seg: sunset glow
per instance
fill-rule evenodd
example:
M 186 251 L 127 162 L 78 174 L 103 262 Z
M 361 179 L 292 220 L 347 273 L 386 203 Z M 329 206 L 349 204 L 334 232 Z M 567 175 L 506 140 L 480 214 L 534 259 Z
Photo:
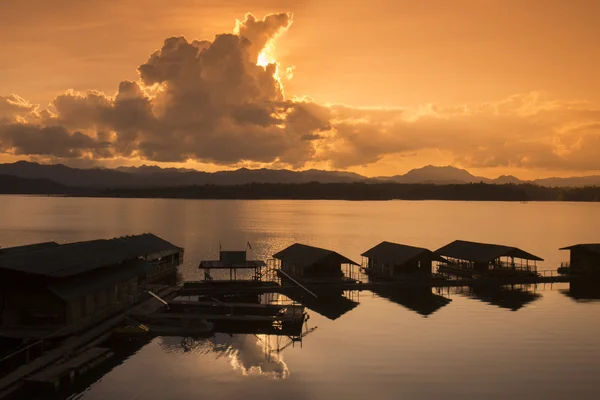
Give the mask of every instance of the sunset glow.
M 475 2 L 466 0 L 452 7 L 441 1 L 436 2 L 437 17 L 415 2 L 378 2 L 349 7 L 336 0 L 320 3 L 280 4 L 288 12 L 268 13 L 273 6 L 267 2 L 204 10 L 176 0 L 170 7 L 170 19 L 160 13 L 160 8 L 142 7 L 146 20 L 158 21 L 150 26 L 122 25 L 119 18 L 140 9 L 136 0 L 128 0 L 102 10 L 97 17 L 114 25 L 115 29 L 101 29 L 92 25 L 84 9 L 73 8 L 65 14 L 50 13 L 46 2 L 25 13 L 16 2 L 0 19 L 0 50 L 10 55 L 0 76 L 0 163 L 20 159 L 80 166 L 156 165 L 215 170 L 252 166 L 271 168 L 348 170 L 371 176 L 402 173 L 426 165 L 454 165 L 485 176 L 509 174 L 524 178 L 600 174 L 600 95 L 593 88 L 600 85 L 596 71 L 600 68 L 600 52 L 591 39 L 600 35 L 594 16 L 600 13 L 598 2 L 582 1 L 571 7 L 558 3 L 546 6 L 544 19 L 528 2 Z M 57 26 L 65 28 L 54 35 L 41 35 Z M 92 38 L 92 47 L 82 38 Z

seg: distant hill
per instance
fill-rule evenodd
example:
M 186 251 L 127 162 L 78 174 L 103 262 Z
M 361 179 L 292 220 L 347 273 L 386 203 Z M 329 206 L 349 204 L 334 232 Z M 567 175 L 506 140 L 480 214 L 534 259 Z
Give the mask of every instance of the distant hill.
M 85 169 L 72 168 L 62 165 L 46 165 L 20 161 L 12 164 L 0 164 L 0 173 L 24 178 L 49 179 L 62 184 L 72 186 L 94 188 L 113 188 L 170 187 L 213 184 L 218 185 L 237 185 L 249 183 L 305 183 L 313 181 L 324 183 L 346 183 L 358 181 L 365 181 L 367 178 L 357 174 L 346 172 L 313 170 L 299 171 L 260 169 L 252 170 L 243 168 L 233 171 L 223 171 L 211 173 L 187 169 L 163 168 L 155 166 L 127 167 L 120 167 L 116 169 L 103 169 L 99 168 Z
M 521 180 L 516 177 L 508 175 L 503 175 L 495 179 L 492 179 L 473 175 L 466 170 L 450 166 L 444 166 L 442 167 L 429 165 L 418 169 L 414 169 L 403 175 L 399 175 L 387 177 L 378 177 L 373 179 L 381 182 L 386 181 L 398 183 L 421 183 L 444 184 L 478 183 L 481 182 L 491 184 L 531 184 L 550 187 L 571 187 L 600 186 L 600 176 L 590 176 L 563 178 L 547 178 L 532 180 Z
M 466 170 L 450 166 L 441 167 L 429 166 L 412 170 L 403 175 L 385 176 L 370 178 L 354 173 L 341 171 L 327 171 L 314 169 L 301 171 L 262 169 L 248 169 L 244 168 L 232 171 L 206 172 L 189 169 L 161 168 L 156 166 L 124 167 L 113 169 L 98 168 L 86 169 L 73 168 L 62 165 L 46 165 L 21 161 L 10 164 L 0 164 L 0 174 L 29 179 L 41 179 L 50 180 L 63 185 L 73 187 L 103 189 L 108 188 L 143 188 L 176 187 L 199 185 L 242 185 L 252 183 L 273 183 L 294 184 L 314 182 L 327 183 L 383 183 L 388 182 L 410 184 L 420 183 L 443 184 L 487 183 L 492 184 L 517 184 L 528 183 L 545 186 L 569 187 L 600 186 L 600 176 L 593 176 L 566 178 L 549 178 L 530 181 L 523 181 L 513 176 L 503 176 L 493 179 L 473 175 Z
M 573 187 L 596 186 L 600 186 L 600 175 L 595 175 L 593 176 L 574 177 L 566 178 L 552 178 L 538 179 L 532 182 L 541 186 L 558 187 Z
M 429 165 L 421 168 L 411 170 L 407 173 L 403 175 L 399 175 L 388 177 L 380 177 L 374 178 L 380 181 L 388 181 L 398 183 L 425 183 L 448 184 L 472 183 L 489 180 L 486 178 L 474 176 L 465 170 L 450 166 L 433 166 Z
M 115 170 L 105 169 L 81 169 L 68 167 L 62 164 L 54 165 L 45 165 L 23 161 L 10 164 L 0 164 L 0 174 L 10 175 L 22 178 L 35 179 L 47 179 L 63 185 L 82 187 L 124 187 L 135 186 L 137 178 L 133 175 Z
M 13 176 L 0 174 L 0 194 L 49 194 L 56 195 L 73 193 L 72 189 L 68 187 L 46 179 L 33 179 L 21 178 Z

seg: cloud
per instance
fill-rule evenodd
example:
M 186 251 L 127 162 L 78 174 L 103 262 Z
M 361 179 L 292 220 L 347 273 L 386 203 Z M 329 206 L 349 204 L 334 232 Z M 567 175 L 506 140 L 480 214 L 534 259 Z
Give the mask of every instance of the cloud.
M 46 156 L 69 159 L 72 158 L 78 158 L 88 154 L 94 157 L 106 158 L 112 155 L 108 142 L 103 142 L 78 132 L 69 133 L 64 127 L 57 126 L 41 127 L 33 124 L 15 123 L 8 124 L 0 124 L 0 151 L 15 155 L 25 155 Z
M 261 61 L 261 54 L 272 58 L 275 40 L 292 25 L 292 14 L 278 13 L 258 19 L 250 14 L 236 24 L 233 34 L 219 34 L 211 41 L 188 40 L 183 37 L 170 37 L 138 69 L 139 81 L 122 81 L 113 97 L 91 89 L 84 93 L 69 91 L 56 96 L 49 109 L 42 109 L 15 95 L 0 97 L 0 151 L 11 154 L 88 164 L 98 160 L 137 159 L 158 162 L 184 162 L 189 160 L 220 165 L 254 164 L 295 168 L 317 165 L 340 169 L 373 164 L 392 155 L 398 158 L 433 150 L 449 154 L 460 166 L 481 168 L 506 167 L 541 169 L 600 170 L 600 108 L 590 103 L 558 101 L 540 93 L 521 94 L 496 102 L 445 107 L 427 105 L 412 109 L 385 109 L 317 104 L 309 98 L 286 98 L 279 78 L 277 64 Z
M 270 14 L 260 21 L 248 14 L 243 21 L 238 21 L 235 34 L 218 34 L 213 41 L 189 41 L 182 37 L 168 38 L 160 49 L 153 53 L 145 63 L 138 67 L 140 82 L 122 81 L 115 96 L 111 97 L 96 91 L 81 93 L 69 91 L 56 97 L 52 104 L 53 114 L 48 114 L 41 123 L 84 132 L 92 137 L 102 134 L 109 138 L 115 157 L 134 157 L 161 162 L 183 162 L 189 160 L 225 165 L 248 161 L 263 163 L 275 162 L 300 167 L 310 160 L 314 152 L 312 142 L 320 138 L 318 133 L 329 125 L 310 113 L 320 108 L 301 101 L 289 101 L 285 99 L 281 86 L 275 75 L 277 66 L 273 64 L 264 67 L 257 65 L 258 52 L 291 24 L 291 14 Z
M 252 14 L 248 13 L 243 21 L 236 21 L 236 25 L 234 32 L 238 35 L 247 38 L 251 44 L 249 50 L 251 58 L 257 59 L 261 51 L 270 45 L 277 37 L 291 26 L 293 17 L 292 13 L 286 13 L 272 14 L 268 15 L 262 20 L 257 20 Z
M 14 94 L 7 96 L 0 96 L 0 122 L 4 121 L 4 122 L 16 120 L 18 118 L 30 114 L 35 111 L 37 107 L 31 104 L 24 99 Z
M 452 107 L 438 107 L 430 106 L 415 110 L 364 110 L 342 106 L 332 107 L 333 119 L 333 131 L 324 145 L 327 149 L 321 156 L 331 162 L 334 167 L 342 168 L 373 163 L 388 155 L 435 149 L 451 154 L 456 163 L 468 167 L 505 167 L 551 169 L 594 170 L 600 169 L 600 108 L 583 102 L 564 102 L 547 100 L 537 92 L 511 97 L 500 102 Z

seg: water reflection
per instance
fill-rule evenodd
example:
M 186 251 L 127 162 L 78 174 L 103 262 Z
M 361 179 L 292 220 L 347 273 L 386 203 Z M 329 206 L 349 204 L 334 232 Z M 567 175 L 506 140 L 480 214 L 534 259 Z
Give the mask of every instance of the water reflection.
M 283 358 L 283 351 L 291 347 L 302 347 L 304 338 L 315 330 L 317 326 L 309 327 L 308 321 L 301 332 L 295 336 L 291 336 L 284 333 L 276 334 L 236 334 L 229 332 L 219 332 L 208 338 L 160 337 L 158 342 L 161 349 L 168 353 L 195 353 L 214 356 L 216 359 L 227 358 L 233 370 L 240 372 L 243 376 L 256 375 L 262 375 L 277 379 L 287 379 L 290 375 L 290 370 Z
M 600 300 L 600 282 L 596 281 L 582 280 L 573 280 L 569 285 L 569 289 L 565 289 L 561 290 L 561 294 L 562 293 L 578 302 L 595 302 Z
M 290 374 L 289 368 L 283 359 L 283 355 L 280 350 L 282 341 L 280 336 L 272 335 L 258 335 L 217 333 L 213 337 L 202 339 L 170 337 L 161 337 L 158 343 L 163 350 L 169 353 L 178 353 L 189 352 L 213 356 L 216 359 L 227 358 L 233 370 L 245 375 L 263 375 L 278 379 L 286 379 Z
M 357 307 L 359 304 L 359 291 L 330 290 L 326 292 L 322 289 L 317 298 L 314 297 L 301 290 L 287 290 L 286 297 L 303 305 L 309 309 L 331 320 L 335 320 Z
M 431 288 L 425 287 L 407 287 L 401 288 L 388 285 L 384 285 L 375 287 L 371 290 L 379 296 L 387 299 L 419 314 L 425 317 L 430 315 L 451 302 L 452 300 L 440 294 L 434 294 Z
M 487 286 L 460 287 L 455 289 L 454 293 L 466 296 L 470 298 L 479 300 L 489 304 L 513 311 L 516 311 L 537 300 L 542 297 L 536 290 L 536 285 L 491 285 Z

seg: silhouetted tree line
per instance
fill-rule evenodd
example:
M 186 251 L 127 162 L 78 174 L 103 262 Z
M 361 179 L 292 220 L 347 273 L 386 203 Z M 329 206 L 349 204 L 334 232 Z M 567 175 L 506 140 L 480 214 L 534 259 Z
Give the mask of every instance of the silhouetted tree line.
M 228 186 L 211 185 L 161 188 L 129 189 L 110 189 L 102 191 L 97 195 L 112 197 L 177 198 L 214 199 L 327 199 L 350 200 L 390 200 L 394 199 L 411 200 L 453 200 L 488 201 L 600 201 L 600 187 L 570 188 L 552 188 L 526 184 L 519 185 L 509 184 L 501 185 L 480 183 L 476 184 L 453 184 L 449 185 L 381 183 L 377 184 L 357 183 L 324 183 L 312 182 L 303 184 L 284 184 L 254 183 L 242 185 Z
M 6 175 L 0 175 L 0 194 L 43 194 L 98 197 L 167 198 L 214 199 L 325 199 L 348 200 L 456 200 L 479 201 L 600 201 L 600 187 L 568 188 L 554 188 L 538 186 L 530 184 L 508 184 L 502 185 L 481 183 L 438 185 L 433 184 L 363 183 L 321 183 L 315 182 L 300 184 L 255 183 L 229 186 L 223 185 L 212 185 L 146 188 L 120 188 L 98 189 L 66 186 L 46 179 L 27 179 Z

